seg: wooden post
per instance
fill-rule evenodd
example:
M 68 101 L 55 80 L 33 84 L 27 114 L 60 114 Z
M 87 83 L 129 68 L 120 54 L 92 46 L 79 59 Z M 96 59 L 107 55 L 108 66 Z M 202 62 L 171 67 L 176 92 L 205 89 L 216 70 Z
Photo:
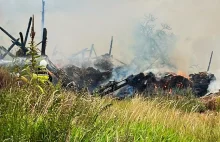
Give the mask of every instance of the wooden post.
M 208 67 L 207 72 L 209 71 L 212 59 L 213 54 L 213 50 L 211 53 L 211 54 Z

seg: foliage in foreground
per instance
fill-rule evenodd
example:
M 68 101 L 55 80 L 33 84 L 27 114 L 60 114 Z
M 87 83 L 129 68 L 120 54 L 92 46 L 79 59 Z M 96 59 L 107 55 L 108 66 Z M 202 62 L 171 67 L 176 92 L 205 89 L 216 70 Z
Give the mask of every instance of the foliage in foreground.
M 0 67 L 0 89 L 5 87 L 9 85 L 12 80 L 10 75 L 7 70 L 4 69 Z
M 29 86 L 15 87 L 11 86 L 11 87 L 0 90 L 0 141 L 127 141 L 210 141 L 220 141 L 220 122 L 218 113 L 212 114 L 201 114 L 193 112 L 194 110 L 190 112 L 184 112 L 172 106 L 177 106 L 177 100 L 165 99 L 158 99 L 158 97 L 153 99 L 137 97 L 136 98 L 119 101 L 107 98 L 103 99 L 89 96 L 87 93 L 79 93 L 77 94 L 65 92 L 59 93 L 54 87 L 50 86 L 43 88 L 46 93 L 42 93 L 36 86 Z
M 10 76 L 6 71 L 0 69 L 0 77 L 2 77 L 2 85 L 0 89 L 0 141 L 87 141 L 161 141 L 220 141 L 220 122 L 218 113 L 204 114 L 197 113 L 205 109 L 203 105 L 198 102 L 195 98 L 192 98 L 187 95 L 185 97 L 165 96 L 160 95 L 147 98 L 137 97 L 120 101 L 109 98 L 99 99 L 101 98 L 89 96 L 87 92 L 75 93 L 60 91 L 59 86 L 54 86 L 49 83 L 39 85 L 39 82 L 29 80 L 28 83 L 17 82 L 15 78 Z

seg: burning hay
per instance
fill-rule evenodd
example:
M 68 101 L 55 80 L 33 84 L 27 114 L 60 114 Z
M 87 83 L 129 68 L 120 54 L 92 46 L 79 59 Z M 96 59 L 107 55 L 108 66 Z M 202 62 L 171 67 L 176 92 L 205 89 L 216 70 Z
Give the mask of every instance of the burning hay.
M 201 97 L 199 96 L 204 96 L 207 92 L 208 87 L 211 82 L 212 81 L 216 79 L 214 75 L 215 74 L 209 74 L 205 72 L 200 72 L 196 74 L 190 74 L 190 80 L 192 80 L 193 84 L 192 88 L 194 93 L 198 96 Z
M 204 72 L 203 73 L 193 74 L 190 75 L 191 78 L 187 78 L 181 75 L 178 75 L 174 73 L 166 73 L 159 77 L 151 72 L 146 73 L 148 74 L 141 73 L 136 75 L 132 75 L 123 80 L 118 82 L 116 81 L 111 81 L 105 85 L 100 87 L 97 92 L 99 94 L 102 96 L 112 93 L 126 86 L 130 86 L 134 88 L 134 92 L 132 93 L 141 93 L 146 92 L 151 94 L 156 91 L 155 90 L 159 89 L 167 91 L 172 94 L 172 90 L 175 89 L 183 90 L 189 88 L 194 92 L 196 96 L 202 96 L 206 94 L 207 93 L 207 89 L 211 81 L 215 80 L 215 78 L 213 74 L 208 74 Z

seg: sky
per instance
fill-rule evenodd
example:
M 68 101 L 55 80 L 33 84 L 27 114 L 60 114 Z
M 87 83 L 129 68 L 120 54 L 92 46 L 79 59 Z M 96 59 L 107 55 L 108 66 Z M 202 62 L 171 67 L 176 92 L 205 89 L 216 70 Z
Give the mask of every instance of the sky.
M 113 51 L 113 55 L 117 58 L 125 62 L 129 62 L 134 56 L 131 47 L 137 43 L 135 32 L 136 32 L 141 19 L 146 15 L 151 14 L 156 17 L 158 23 L 166 23 L 172 27 L 172 31 L 178 38 L 175 48 L 170 54 L 172 60 L 180 70 L 187 71 L 192 64 L 199 65 L 200 70 L 206 70 L 211 52 L 214 51 L 213 60 L 211 67 L 211 71 L 215 73 L 219 72 L 220 67 L 218 64 L 220 61 L 220 57 L 218 57 L 218 53 L 220 53 L 220 15 L 220 0 L 46 0 L 46 4 L 45 25 L 48 31 L 48 39 L 47 54 L 51 56 L 55 47 L 66 56 L 68 56 L 94 44 L 97 54 L 100 55 L 108 52 L 110 44 L 111 36 L 114 36 Z M 40 42 L 41 30 L 41 0 L 0 0 L 0 25 L 16 37 L 19 37 L 18 33 L 22 30 L 23 34 L 26 30 L 28 22 L 30 16 L 35 15 L 36 40 Z M 8 46 L 10 45 L 10 41 L 4 34 L 0 32 L 0 45 Z

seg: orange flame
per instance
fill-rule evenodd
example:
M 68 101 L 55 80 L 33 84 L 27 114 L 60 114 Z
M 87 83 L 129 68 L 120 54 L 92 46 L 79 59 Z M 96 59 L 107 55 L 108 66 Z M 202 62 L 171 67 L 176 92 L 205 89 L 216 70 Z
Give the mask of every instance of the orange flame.
M 169 89 L 169 94 L 172 94 L 172 89 Z
M 186 78 L 189 78 L 189 76 L 185 73 L 181 71 L 179 71 L 178 70 L 177 75 L 180 75 Z
M 158 88 L 156 84 L 154 84 L 154 88 L 157 89 Z

